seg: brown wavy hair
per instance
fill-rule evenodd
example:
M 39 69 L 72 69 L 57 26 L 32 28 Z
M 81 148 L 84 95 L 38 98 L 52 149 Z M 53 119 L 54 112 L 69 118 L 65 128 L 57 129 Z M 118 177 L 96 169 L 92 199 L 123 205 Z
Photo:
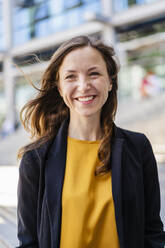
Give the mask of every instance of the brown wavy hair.
M 101 126 L 103 134 L 99 148 L 98 155 L 101 165 L 96 170 L 95 174 L 97 175 L 104 174 L 110 170 L 109 163 L 110 165 L 111 143 L 113 128 L 113 124 L 117 107 L 117 91 L 118 85 L 117 83 L 119 67 L 115 57 L 114 47 L 106 45 L 99 39 L 86 36 L 77 36 L 64 43 L 56 50 L 51 59 L 48 67 L 41 78 L 40 85 L 37 96 L 23 107 L 20 114 L 21 121 L 26 131 L 31 132 L 31 138 L 35 138 L 35 141 L 21 148 L 18 154 L 18 158 L 21 158 L 24 153 L 30 150 L 35 149 L 56 136 L 57 132 L 63 121 L 69 117 L 69 108 L 65 104 L 59 93 L 58 89 L 59 69 L 66 55 L 70 52 L 78 48 L 89 46 L 98 50 L 101 54 L 106 63 L 108 74 L 112 85 L 112 89 L 109 93 L 108 98 L 101 111 Z

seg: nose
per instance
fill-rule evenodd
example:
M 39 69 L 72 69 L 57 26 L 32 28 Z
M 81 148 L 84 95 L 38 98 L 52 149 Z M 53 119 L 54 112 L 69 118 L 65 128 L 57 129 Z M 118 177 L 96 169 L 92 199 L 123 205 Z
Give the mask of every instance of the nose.
M 85 92 L 89 90 L 91 86 L 90 87 L 90 83 L 85 77 L 81 77 L 80 79 L 79 77 L 78 88 L 80 92 Z

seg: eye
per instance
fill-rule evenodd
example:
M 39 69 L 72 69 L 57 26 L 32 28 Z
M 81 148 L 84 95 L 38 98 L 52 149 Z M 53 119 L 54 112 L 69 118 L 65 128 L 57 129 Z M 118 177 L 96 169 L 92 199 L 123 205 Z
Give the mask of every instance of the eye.
M 71 75 L 68 75 L 64 78 L 70 80 L 71 80 L 75 78 L 75 75 L 73 74 L 69 74 Z
M 95 72 L 92 72 L 88 75 L 93 76 L 94 76 L 94 77 L 99 75 L 99 72 L 93 71 Z

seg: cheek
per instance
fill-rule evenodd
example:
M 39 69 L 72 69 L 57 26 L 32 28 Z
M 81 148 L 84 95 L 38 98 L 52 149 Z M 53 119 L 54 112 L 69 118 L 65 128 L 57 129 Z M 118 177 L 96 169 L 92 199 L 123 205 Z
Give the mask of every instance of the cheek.
M 71 86 L 67 85 L 68 86 L 64 85 L 61 84 L 61 87 L 59 89 L 60 94 L 63 98 L 64 102 L 68 101 L 70 101 L 68 100 L 72 98 L 72 94 L 73 90 Z
M 110 87 L 108 83 L 106 82 L 104 82 L 104 87 L 102 89 L 104 101 L 105 103 L 108 97 Z
M 61 96 L 61 97 L 65 98 L 66 94 L 68 91 L 66 86 L 63 82 L 59 82 L 59 84 L 58 89 Z
M 108 92 L 110 89 L 110 83 L 108 79 L 108 81 L 106 80 L 102 80 L 99 85 L 100 90 L 103 92 L 104 92 L 105 95 L 109 93 Z

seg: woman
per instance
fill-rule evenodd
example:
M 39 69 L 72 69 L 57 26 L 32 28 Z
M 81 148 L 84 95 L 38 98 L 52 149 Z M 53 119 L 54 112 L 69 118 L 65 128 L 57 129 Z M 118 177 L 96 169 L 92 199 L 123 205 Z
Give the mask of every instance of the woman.
M 163 247 L 165 243 L 165 235 L 160 217 L 160 193 L 156 163 L 150 143 L 144 135 L 124 130 L 115 126 L 114 121 L 117 104 L 117 79 L 118 67 L 114 55 L 113 48 L 105 45 L 99 40 L 84 36 L 80 36 L 72 39 L 63 44 L 54 54 L 43 76 L 38 96 L 24 107 L 25 112 L 23 123 L 26 129 L 30 127 L 32 136 L 36 138 L 35 142 L 23 148 L 19 155 L 23 155 L 20 166 L 20 170 L 18 190 L 18 236 L 20 243 L 20 248 L 27 247 L 32 248 L 71 248 L 101 248 L 105 247 L 140 248 Z

